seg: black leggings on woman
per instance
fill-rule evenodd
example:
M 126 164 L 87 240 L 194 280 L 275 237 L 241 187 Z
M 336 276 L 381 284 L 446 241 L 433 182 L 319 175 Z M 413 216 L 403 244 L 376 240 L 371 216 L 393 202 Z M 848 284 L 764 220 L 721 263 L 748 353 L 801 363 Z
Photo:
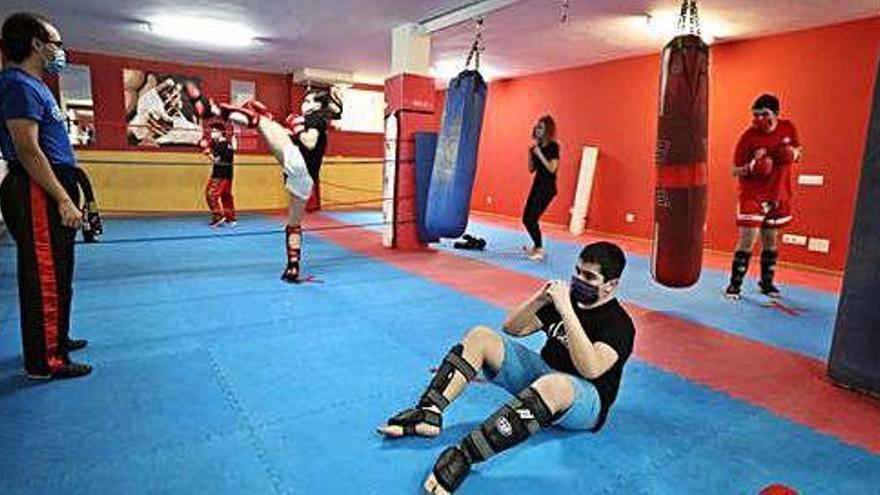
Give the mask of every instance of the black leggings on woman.
M 528 232 L 536 248 L 542 248 L 542 234 L 539 225 L 540 218 L 549 206 L 556 194 L 555 188 L 532 187 L 526 204 L 523 213 L 522 221 Z

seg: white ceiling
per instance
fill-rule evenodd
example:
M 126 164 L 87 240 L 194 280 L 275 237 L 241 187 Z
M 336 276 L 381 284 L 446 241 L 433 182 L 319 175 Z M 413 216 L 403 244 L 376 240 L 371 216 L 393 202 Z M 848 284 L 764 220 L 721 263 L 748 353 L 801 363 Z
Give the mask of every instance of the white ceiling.
M 236 67 L 278 73 L 303 66 L 351 71 L 381 79 L 390 68 L 390 30 L 397 25 L 421 20 L 456 7 L 469 4 L 474 0 L 188 0 L 4 0 L 0 16 L 16 10 L 34 10 L 51 17 L 61 29 L 67 45 L 80 50 L 196 64 Z M 560 25 L 560 0 L 524 0 L 486 17 L 484 33 L 486 50 L 482 62 L 501 76 L 514 76 L 658 51 L 664 37 L 651 35 L 636 15 L 648 12 L 677 12 L 680 0 L 569 0 L 569 24 Z M 705 26 L 716 25 L 720 41 L 750 38 L 880 15 L 880 0 L 702 0 L 699 7 Z M 264 40 L 248 49 L 193 47 L 180 42 L 163 40 L 144 30 L 139 23 L 162 13 L 190 15 L 246 23 Z M 432 38 L 432 61 L 462 63 L 472 41 L 474 26 L 468 23 L 436 33 Z

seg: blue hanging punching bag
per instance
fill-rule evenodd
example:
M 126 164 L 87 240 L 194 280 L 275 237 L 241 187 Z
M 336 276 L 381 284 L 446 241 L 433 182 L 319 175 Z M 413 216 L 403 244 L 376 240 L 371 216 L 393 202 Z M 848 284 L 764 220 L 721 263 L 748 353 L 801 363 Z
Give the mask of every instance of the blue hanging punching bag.
M 651 266 L 653 278 L 660 284 L 670 287 L 687 287 L 696 283 L 700 275 L 702 264 L 704 228 L 707 204 L 707 169 L 709 58 L 708 46 L 695 33 L 675 37 L 663 48 L 662 59 L 656 157 L 657 180 L 655 189 L 654 232 Z M 691 23 L 696 24 L 696 4 L 693 0 L 684 2 L 678 26 L 682 27 L 689 14 Z
M 450 81 L 446 94 L 445 108 L 438 138 L 425 213 L 425 228 L 429 237 L 456 238 L 463 234 L 467 226 L 470 202 L 476 170 L 478 149 L 487 91 L 487 86 L 479 72 L 466 69 Z

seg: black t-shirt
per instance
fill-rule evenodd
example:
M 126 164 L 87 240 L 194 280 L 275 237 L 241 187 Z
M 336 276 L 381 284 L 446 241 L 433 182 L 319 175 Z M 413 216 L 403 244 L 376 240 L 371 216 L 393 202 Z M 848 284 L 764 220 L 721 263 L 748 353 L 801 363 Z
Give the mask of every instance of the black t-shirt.
M 635 327 L 629 315 L 615 298 L 599 307 L 585 310 L 573 303 L 576 314 L 587 336 L 592 343 L 603 342 L 614 349 L 619 357 L 613 366 L 602 375 L 595 379 L 588 379 L 597 389 L 601 404 L 601 409 L 596 425 L 591 431 L 596 432 L 603 426 L 611 406 L 616 399 L 624 365 L 632 353 L 635 335 Z M 567 345 L 566 331 L 563 327 L 561 316 L 552 303 L 548 303 L 536 313 L 548 337 L 540 354 L 546 363 L 558 371 L 580 376 L 571 358 Z
M 212 178 L 223 179 L 233 179 L 233 172 L 234 150 L 232 146 L 228 141 L 223 140 L 212 142 L 212 157 L 213 163 Z
M 318 138 L 315 147 L 310 150 L 297 139 L 293 139 L 302 154 L 309 173 L 313 180 L 317 180 L 319 175 L 320 169 L 327 146 L 327 129 L 328 123 L 326 119 L 317 113 L 306 115 L 304 125 L 306 130 L 315 129 L 318 131 Z
M 538 156 L 536 156 L 534 152 L 530 147 L 529 152 L 529 158 L 535 170 L 535 174 L 533 182 L 533 188 L 538 188 L 555 191 L 556 187 L 556 174 L 548 170 Z M 554 141 L 549 141 L 546 145 L 540 146 L 541 151 L 548 162 L 560 158 L 559 145 Z

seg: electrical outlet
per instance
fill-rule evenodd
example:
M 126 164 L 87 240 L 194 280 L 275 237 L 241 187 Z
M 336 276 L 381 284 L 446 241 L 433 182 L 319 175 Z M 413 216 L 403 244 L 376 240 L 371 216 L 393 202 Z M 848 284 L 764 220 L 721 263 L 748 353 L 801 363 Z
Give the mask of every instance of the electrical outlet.
M 625 219 L 626 223 L 634 223 L 636 218 L 635 214 L 629 212 L 625 214 Z
M 782 239 L 782 243 L 787 244 L 801 246 L 806 246 L 808 242 L 807 236 L 792 234 L 783 234 Z
M 808 186 L 822 186 L 824 183 L 824 175 L 816 175 L 800 174 L 798 177 L 798 184 Z
M 490 195 L 486 197 L 486 201 L 488 205 L 491 205 L 493 202 L 493 197 Z
M 828 253 L 830 250 L 830 242 L 828 239 L 816 238 L 810 238 L 807 249 L 810 251 L 812 251 L 824 253 Z

